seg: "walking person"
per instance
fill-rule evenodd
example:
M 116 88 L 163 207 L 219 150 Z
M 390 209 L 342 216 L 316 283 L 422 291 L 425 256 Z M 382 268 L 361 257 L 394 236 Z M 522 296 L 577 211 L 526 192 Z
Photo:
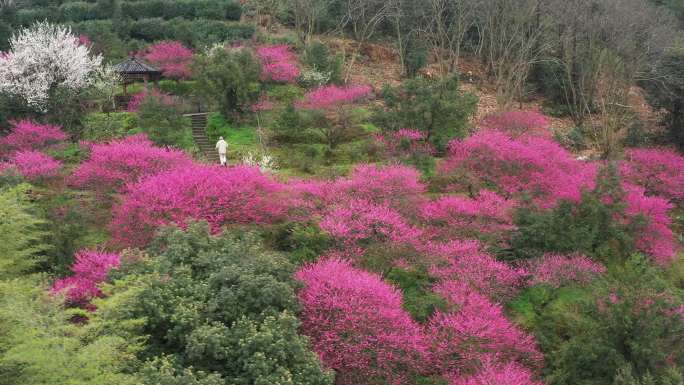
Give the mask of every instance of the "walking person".
M 215 146 L 215 147 L 218 151 L 221 166 L 226 166 L 227 160 L 227 153 L 228 143 L 224 140 L 222 136 L 221 136 Z

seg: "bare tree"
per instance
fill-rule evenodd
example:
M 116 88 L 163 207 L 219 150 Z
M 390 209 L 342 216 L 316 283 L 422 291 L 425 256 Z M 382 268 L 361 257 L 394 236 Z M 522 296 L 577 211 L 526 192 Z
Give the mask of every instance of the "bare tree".
M 544 38 L 547 31 L 547 21 L 542 16 L 542 8 L 543 0 L 521 0 L 517 1 L 501 0 L 486 0 L 481 3 L 477 26 L 481 40 L 478 51 L 496 85 L 499 105 L 504 107 L 523 96 L 524 88 L 532 66 L 543 58 L 549 47 L 548 43 Z
M 348 65 L 345 76 L 345 82 L 349 78 L 352 69 L 355 63 L 356 57 L 363 46 L 375 33 L 378 25 L 384 21 L 392 11 L 392 2 L 383 0 L 343 0 L 344 14 L 340 22 L 340 29 L 350 29 L 354 38 L 357 42 L 357 46 L 353 53 Z
M 301 41 L 307 44 L 314 33 L 322 17 L 327 13 L 332 0 L 284 0 L 287 2 L 287 6 L 291 9 L 294 16 L 295 27 Z
M 548 0 L 548 13 L 554 24 L 552 28 L 553 44 L 553 59 L 560 67 L 560 83 L 569 109 L 576 123 L 581 124 L 596 111 L 606 111 L 605 106 L 620 104 L 620 100 L 608 101 L 611 97 L 625 94 L 625 89 L 621 92 L 602 90 L 602 87 L 612 89 L 616 83 L 628 89 L 635 81 L 643 79 L 650 72 L 649 67 L 674 41 L 675 21 L 669 15 L 645 2 L 637 0 L 604 0 L 600 3 L 590 0 Z
M 478 0 L 428 0 L 424 6 L 426 10 L 423 20 L 423 27 L 421 32 L 432 48 L 433 54 L 437 57 L 442 75 L 452 72 L 458 65 L 462 48 L 467 32 L 476 25 L 478 9 L 482 2 Z

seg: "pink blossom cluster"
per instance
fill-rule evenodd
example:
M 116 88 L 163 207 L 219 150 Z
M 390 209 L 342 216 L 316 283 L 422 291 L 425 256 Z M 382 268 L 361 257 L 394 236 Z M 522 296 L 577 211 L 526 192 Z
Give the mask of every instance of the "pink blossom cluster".
M 450 385 L 543 385 L 543 383 L 535 380 L 532 372 L 525 368 L 514 362 L 510 362 L 503 364 L 498 363 L 495 358 L 486 361 L 475 375 L 458 377 L 451 382 Z
M 542 207 L 552 207 L 559 199 L 579 201 L 583 190 L 593 189 L 597 172 L 596 165 L 578 161 L 566 150 L 556 143 L 544 138 L 525 136 L 514 138 L 502 132 L 491 130 L 480 131 L 465 139 L 452 141 L 449 146 L 449 156 L 441 166 L 440 171 L 447 174 L 467 175 L 466 183 L 471 185 L 460 187 L 493 188 L 507 198 L 528 194 Z
M 0 154 L 26 150 L 44 150 L 50 146 L 58 143 L 67 139 L 67 135 L 57 126 L 46 124 L 40 124 L 30 120 L 24 120 L 16 122 L 12 122 L 11 132 L 7 136 L 0 138 Z
M 110 270 L 118 267 L 120 263 L 120 256 L 116 254 L 90 250 L 81 250 L 75 254 L 75 262 L 71 267 L 73 275 L 65 278 L 56 280 L 53 284 L 51 290 L 55 294 L 64 294 L 68 305 L 75 306 L 86 306 L 91 299 L 103 295 L 97 285 L 105 281 Z
M 28 180 L 31 181 L 37 181 L 42 179 L 56 176 L 62 165 L 62 163 L 47 155 L 39 151 L 26 150 L 16 152 L 11 156 L 9 161 L 5 167 L 10 167 L 16 169 L 18 173 Z
M 300 75 L 300 71 L 295 62 L 295 58 L 289 46 L 285 45 L 276 45 L 274 46 L 267 46 L 258 48 L 257 53 L 262 63 L 262 79 L 278 82 L 290 83 L 294 83 Z
M 366 85 L 356 86 L 339 87 L 334 85 L 327 85 L 311 91 L 306 94 L 303 101 L 297 104 L 298 108 L 311 109 L 326 109 L 346 104 L 350 104 L 369 97 L 372 91 L 371 87 Z
M 187 79 L 191 77 L 190 65 L 193 58 L 193 51 L 185 46 L 180 42 L 176 41 L 164 41 L 152 45 L 144 52 L 141 55 L 144 59 L 161 70 L 164 76 L 173 79 Z
M 175 101 L 171 95 L 164 93 L 155 89 L 150 92 L 144 90 L 132 96 L 127 106 L 126 112 L 137 112 L 144 101 L 149 97 L 153 97 L 158 99 L 162 103 L 168 105 L 174 105 Z
M 191 166 L 192 161 L 183 151 L 156 147 L 143 133 L 107 143 L 90 145 L 90 157 L 78 167 L 70 177 L 70 184 L 80 188 L 90 188 L 102 193 L 116 191 L 122 191 L 126 184 L 136 182 L 146 177 L 171 169 Z
M 340 178 L 332 182 L 322 181 L 299 181 L 290 184 L 290 190 L 295 202 L 315 214 L 319 214 L 334 204 L 339 204 L 352 198 L 369 201 L 375 204 L 388 206 L 402 212 L 415 210 L 422 201 L 426 187 L 420 180 L 420 172 L 410 167 L 396 165 L 383 167 L 370 164 L 364 164 L 356 167 L 347 178 Z
M 601 263 L 595 262 L 586 256 L 580 255 L 563 256 L 565 255 L 548 254 L 537 260 L 530 262 L 528 269 L 530 276 L 529 285 L 543 284 L 547 284 L 557 288 L 571 283 L 575 283 L 583 285 L 590 283 L 596 277 L 607 270 Z
M 328 259 L 306 266 L 295 275 L 305 286 L 298 294 L 302 307 L 301 317 L 303 333 L 311 338 L 312 345 L 324 364 L 336 371 L 336 383 L 342 385 L 352 385 L 368 383 L 370 379 L 387 384 L 405 384 L 416 374 L 426 370 L 428 349 L 421 329 L 402 308 L 402 296 L 398 290 L 382 281 L 378 276 L 352 267 L 349 262 L 336 259 Z
M 80 34 L 78 37 L 78 43 L 83 46 L 91 46 L 92 44 L 90 37 L 84 34 Z
M 541 136 L 539 137 L 551 138 L 550 123 L 549 118 L 537 111 L 508 111 L 504 112 L 491 114 L 486 117 L 480 122 L 479 127 L 485 130 L 498 130 L 504 132 L 513 137 L 518 137 L 524 135 Z
M 641 186 L 645 189 L 646 194 L 662 196 L 676 203 L 680 203 L 684 202 L 684 156 L 680 155 L 675 151 L 668 149 L 632 149 L 627 151 L 625 161 L 622 162 L 620 170 L 623 178 L 630 183 Z
M 171 225 L 186 226 L 190 220 L 204 220 L 208 222 L 213 232 L 218 232 L 223 226 L 233 224 L 261 224 L 273 222 L 285 215 L 286 203 L 279 195 L 283 189 L 281 185 L 262 174 L 258 168 L 245 166 L 225 167 L 201 165 L 195 165 L 172 169 L 149 177 L 128 186 L 120 204 L 114 208 L 113 217 L 110 227 L 114 242 L 122 246 L 145 246 L 159 227 Z
M 475 291 L 496 301 L 502 301 L 512 298 L 523 285 L 523 281 L 527 274 L 526 270 L 519 268 L 513 268 L 506 263 L 498 260 L 482 250 L 482 246 L 479 242 L 472 240 L 463 241 L 453 240 L 451 244 L 452 255 L 445 256 L 430 267 L 429 271 L 431 275 L 443 281 L 458 280 L 459 283 L 467 285 Z
M 676 249 L 674 235 L 670 228 L 671 222 L 668 212 L 672 206 L 667 199 L 655 196 L 647 196 L 643 187 L 632 185 L 624 182 L 626 207 L 625 212 L 627 219 L 631 223 L 643 222 L 637 232 L 636 245 L 637 249 L 645 253 L 650 255 L 657 264 L 664 265 L 669 264 L 676 256 Z
M 433 201 L 426 202 L 421 208 L 421 215 L 423 219 L 434 225 L 441 227 L 448 233 L 461 233 L 465 230 L 470 232 L 489 233 L 512 229 L 514 227 L 511 213 L 515 200 L 507 200 L 495 193 L 487 190 L 481 190 L 475 198 L 469 198 L 461 196 L 447 195 Z
M 452 280 L 441 282 L 433 290 L 445 298 L 447 302 L 457 308 L 456 312 L 445 313 L 439 311 L 432 316 L 427 325 L 427 334 L 430 338 L 434 360 L 442 373 L 455 374 L 474 370 L 485 360 L 495 354 L 499 363 L 516 362 L 533 369 L 540 368 L 544 358 L 538 350 L 534 338 L 524 333 L 505 318 L 501 305 L 493 303 L 484 295 L 476 291 L 466 283 Z
M 326 213 L 320 223 L 321 229 L 328 232 L 336 239 L 340 240 L 345 247 L 352 246 L 372 241 L 376 242 L 383 241 L 388 241 L 395 244 L 408 244 L 420 237 L 421 232 L 407 223 L 400 213 L 385 205 L 379 205 L 365 199 L 354 199 L 344 204 L 341 204 Z

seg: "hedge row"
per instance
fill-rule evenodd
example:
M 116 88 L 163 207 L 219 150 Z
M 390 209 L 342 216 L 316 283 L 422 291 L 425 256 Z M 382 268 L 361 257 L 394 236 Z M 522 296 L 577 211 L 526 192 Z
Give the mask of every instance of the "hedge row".
M 131 39 L 149 42 L 164 40 L 178 40 L 189 46 L 199 47 L 223 42 L 248 39 L 254 35 L 255 29 L 253 25 L 204 19 L 199 19 L 190 20 L 178 18 L 170 20 L 165 20 L 161 18 L 151 18 L 132 21 L 114 22 L 110 20 L 94 20 L 71 24 L 74 31 L 91 36 L 102 36 L 112 32 L 125 40 Z
M 242 10 L 238 2 L 231 0 L 150 0 L 117 2 L 113 0 L 102 0 L 95 3 L 81 1 L 67 2 L 58 6 L 54 5 L 43 7 L 22 8 L 17 11 L 15 23 L 19 25 L 29 25 L 37 21 L 47 20 L 55 22 L 80 22 L 92 20 L 110 19 L 116 17 L 133 20 L 153 18 L 161 18 L 165 20 L 169 20 L 180 17 L 187 19 L 231 20 L 235 21 L 241 18 Z

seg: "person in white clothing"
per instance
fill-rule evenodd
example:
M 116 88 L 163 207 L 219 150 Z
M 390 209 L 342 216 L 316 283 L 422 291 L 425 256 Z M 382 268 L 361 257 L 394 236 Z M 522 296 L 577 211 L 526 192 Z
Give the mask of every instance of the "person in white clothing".
M 215 147 L 218 151 L 220 160 L 220 165 L 225 166 L 227 161 L 227 157 L 226 157 L 228 145 L 226 141 L 221 137 L 220 137 L 218 142 L 217 142 Z

